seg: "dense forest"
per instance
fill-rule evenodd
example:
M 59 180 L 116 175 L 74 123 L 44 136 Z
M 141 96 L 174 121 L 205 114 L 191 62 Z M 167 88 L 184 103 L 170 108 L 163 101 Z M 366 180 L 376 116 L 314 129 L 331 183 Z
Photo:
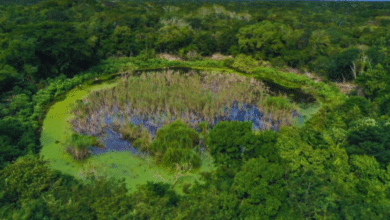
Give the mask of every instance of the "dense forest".
M 159 1 L 59 0 L 10 2 L 5 0 L 0 3 L 0 219 L 256 219 L 390 219 L 390 50 L 390 5 L 385 3 L 351 2 L 238 1 Z M 196 67 L 225 68 L 272 82 L 288 89 L 301 90 L 312 94 L 322 103 L 321 109 L 301 126 L 282 126 L 279 131 L 265 130 L 259 133 L 251 132 L 251 122 L 222 121 L 208 131 L 205 143 L 218 170 L 201 174 L 203 181 L 183 187 L 183 196 L 176 193 L 170 184 L 159 182 L 141 184 L 136 191 L 129 194 L 123 180 L 90 176 L 87 182 L 49 167 L 48 162 L 40 156 L 42 123 L 49 108 L 68 91 L 79 85 L 110 74 L 126 71 L 124 61 L 133 63 L 132 70 L 186 64 Z M 209 61 L 214 54 L 231 57 L 222 61 Z M 177 57 L 180 61 L 167 61 L 160 58 L 161 54 Z

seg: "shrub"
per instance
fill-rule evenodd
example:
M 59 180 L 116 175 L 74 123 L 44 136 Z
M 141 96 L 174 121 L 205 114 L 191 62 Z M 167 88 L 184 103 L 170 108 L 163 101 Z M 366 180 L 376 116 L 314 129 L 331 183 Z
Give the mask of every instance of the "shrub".
M 223 61 L 223 65 L 226 67 L 231 67 L 233 65 L 234 61 L 234 59 L 233 58 L 229 58 L 224 60 Z
M 356 105 L 359 108 L 363 115 L 368 116 L 370 107 L 370 103 L 365 98 L 358 96 L 354 96 L 347 99 L 344 104 L 343 104 L 339 107 L 339 111 L 342 113 L 346 113 L 353 109 Z
M 200 157 L 195 153 L 192 150 L 188 149 L 176 148 L 172 146 L 172 147 L 168 148 L 161 160 L 161 164 L 165 167 L 173 169 L 176 168 L 176 164 L 180 166 L 182 169 L 186 169 L 183 167 L 189 164 L 191 168 L 195 168 L 196 169 L 200 167 L 202 163 Z
M 198 147 L 199 141 L 199 135 L 194 129 L 190 128 L 180 120 L 176 120 L 176 121 L 162 128 L 157 131 L 156 138 L 150 146 L 150 149 L 155 158 L 154 160 L 157 164 L 161 164 L 165 167 L 173 169 L 178 165 L 183 169 L 187 169 L 188 165 L 193 168 L 199 168 L 201 165 L 201 159 L 192 149 Z
M 243 71 L 244 71 L 247 73 L 252 73 L 253 69 L 254 68 L 258 66 L 258 62 L 260 62 L 256 60 L 251 56 L 246 55 L 242 54 L 240 54 L 232 61 L 227 61 L 230 66 L 231 67 L 238 70 Z
M 117 130 L 122 134 L 122 138 L 125 140 L 132 142 L 139 138 L 141 135 L 142 128 L 140 123 L 137 127 L 133 124 L 132 123 L 128 123 L 127 126 L 124 126 L 120 128 L 114 128 Z
M 135 141 L 134 140 L 133 146 L 142 151 L 148 151 L 150 150 L 150 146 L 152 141 L 151 137 L 149 133 L 146 129 L 142 129 L 142 130 L 139 134 L 139 135 Z
M 154 154 L 158 151 L 164 154 L 166 150 L 167 150 L 169 146 L 175 146 L 179 148 L 185 148 L 190 149 L 198 147 L 199 141 L 199 135 L 196 131 L 185 124 L 181 120 L 177 120 L 172 123 L 168 125 L 163 127 L 157 131 L 156 138 L 151 145 L 151 148 Z
M 88 147 L 93 146 L 97 146 L 103 148 L 104 144 L 95 137 L 82 135 L 75 133 L 74 132 L 69 139 L 65 141 L 66 149 L 67 152 L 72 155 L 75 160 L 82 160 L 86 158 L 90 155 L 90 150 L 89 152 Z
M 292 108 L 292 106 L 288 99 L 282 96 L 268 96 L 266 100 L 266 106 L 270 108 L 285 110 L 291 110 Z

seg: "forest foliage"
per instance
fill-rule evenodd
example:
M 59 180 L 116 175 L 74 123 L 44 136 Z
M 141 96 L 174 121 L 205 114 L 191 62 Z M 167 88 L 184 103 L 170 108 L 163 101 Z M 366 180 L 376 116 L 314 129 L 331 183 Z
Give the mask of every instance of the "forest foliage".
M 225 2 L 179 1 L 171 2 L 147 1 L 49 0 L 45 1 L 22 1 L 18 4 L 0 4 L 0 218 L 9 219 L 280 219 L 386 219 L 390 214 L 390 147 L 389 143 L 390 109 L 390 63 L 389 4 L 358 2 L 349 3 L 331 2 Z M 323 104 L 321 109 L 301 127 L 291 126 L 282 127 L 279 132 L 267 131 L 252 133 L 250 122 L 221 122 L 208 131 L 203 127 L 201 133 L 217 167 L 216 172 L 202 172 L 202 182 L 183 187 L 184 196 L 178 195 L 169 184 L 149 182 L 140 186 L 136 192 L 129 194 L 122 180 L 89 177 L 86 183 L 49 168 L 46 161 L 38 156 L 41 147 L 40 132 L 45 113 L 51 104 L 72 88 L 96 77 L 123 71 L 119 68 L 146 68 L 185 65 L 234 69 L 254 78 L 270 80 L 291 89 L 299 89 L 314 94 Z M 160 150 L 162 162 L 174 160 L 186 153 L 198 143 L 198 134 L 180 124 L 160 130 L 157 141 L 149 147 Z M 325 82 L 316 83 L 306 77 L 280 72 L 276 69 L 287 66 L 321 75 Z M 333 82 L 351 82 L 363 88 L 363 98 L 352 91 L 347 97 L 340 94 Z M 160 52 L 181 56 L 185 61 L 170 62 L 155 58 Z M 202 56 L 210 56 L 216 52 L 235 57 L 224 61 L 203 60 Z M 180 142 L 173 140 L 176 132 L 184 133 L 187 138 Z M 197 158 L 191 156 L 191 164 L 200 163 Z M 74 143 L 86 142 L 75 137 Z

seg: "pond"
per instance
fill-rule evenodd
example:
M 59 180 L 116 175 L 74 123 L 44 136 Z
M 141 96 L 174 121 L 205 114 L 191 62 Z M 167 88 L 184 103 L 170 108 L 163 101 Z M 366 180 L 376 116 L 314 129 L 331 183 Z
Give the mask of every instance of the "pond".
M 175 190 L 181 195 L 180 187 L 186 182 L 192 182 L 196 179 L 201 183 L 199 173 L 204 171 L 209 172 L 215 169 L 212 163 L 213 161 L 209 154 L 203 149 L 201 155 L 203 164 L 200 170 L 195 173 L 180 173 L 173 175 L 166 172 L 153 166 L 153 158 L 146 152 L 140 152 L 135 149 L 130 142 L 122 139 L 120 135 L 112 129 L 112 120 L 119 119 L 123 124 L 124 120 L 123 115 L 116 115 L 118 112 L 118 107 L 114 105 L 112 109 L 106 112 L 101 115 L 105 125 L 102 129 L 104 132 L 98 137 L 105 143 L 105 149 L 100 149 L 93 146 L 89 148 L 93 155 L 84 161 L 75 161 L 64 149 L 63 143 L 67 140 L 74 131 L 81 133 L 98 136 L 97 133 L 76 128 L 68 122 L 76 117 L 70 113 L 70 107 L 74 102 L 87 98 L 90 93 L 104 89 L 108 89 L 113 88 L 119 84 L 114 76 L 112 79 L 98 84 L 78 87 L 67 93 L 66 98 L 57 102 L 49 109 L 43 122 L 43 130 L 41 136 L 41 142 L 43 146 L 40 154 L 51 161 L 50 165 L 52 168 L 77 177 L 83 179 L 87 172 L 91 172 L 99 176 L 113 177 L 118 179 L 125 178 L 125 182 L 129 190 L 129 193 L 135 191 L 138 184 L 143 184 L 147 181 L 161 181 L 169 183 L 176 183 Z M 238 103 L 233 103 L 229 109 L 225 106 L 225 116 L 215 116 L 213 125 L 222 120 L 252 121 L 254 130 L 259 130 L 264 129 L 263 121 L 268 121 L 271 125 L 271 129 L 278 130 L 278 123 L 270 119 L 261 118 L 264 116 L 255 106 L 243 103 L 240 109 Z M 132 115 L 129 120 L 136 125 L 141 124 L 154 136 L 156 132 L 163 124 L 160 117 L 143 117 L 139 115 Z M 297 111 L 291 112 L 292 116 L 296 118 L 298 124 L 304 123 L 304 116 L 311 114 L 303 112 L 301 116 Z M 115 114 L 108 114 L 108 112 L 114 112 Z

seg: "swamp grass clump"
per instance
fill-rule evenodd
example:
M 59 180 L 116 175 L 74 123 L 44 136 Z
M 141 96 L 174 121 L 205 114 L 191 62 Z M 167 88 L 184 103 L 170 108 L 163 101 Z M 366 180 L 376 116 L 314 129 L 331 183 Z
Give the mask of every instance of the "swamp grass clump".
M 152 139 L 149 133 L 146 129 L 142 129 L 137 139 L 133 142 L 133 146 L 138 149 L 144 152 L 146 151 L 150 151 L 150 147 L 152 142 Z
M 91 154 L 89 150 L 88 149 L 89 146 L 96 146 L 100 148 L 104 148 L 105 147 L 103 142 L 97 139 L 96 137 L 77 134 L 78 133 L 73 133 L 70 138 L 66 140 L 64 144 L 65 146 L 65 151 L 72 155 L 75 160 L 82 160 L 86 158 Z
M 131 142 L 133 142 L 138 139 L 141 135 L 142 129 L 142 125 L 140 124 L 137 126 L 129 122 L 127 125 L 121 126 L 118 124 L 116 124 L 113 126 L 114 130 L 115 131 L 120 133 L 122 138 Z

